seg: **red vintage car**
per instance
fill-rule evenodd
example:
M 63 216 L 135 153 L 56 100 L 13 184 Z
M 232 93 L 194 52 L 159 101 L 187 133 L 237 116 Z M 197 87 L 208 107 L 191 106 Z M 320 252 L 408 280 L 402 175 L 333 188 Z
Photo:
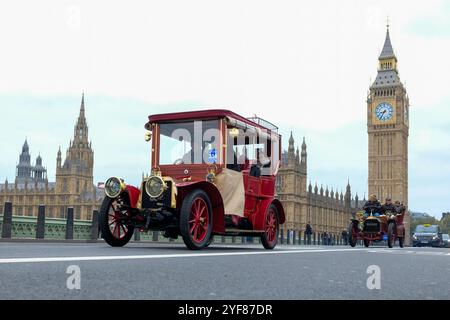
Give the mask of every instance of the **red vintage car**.
M 403 223 L 404 215 L 403 213 L 398 214 L 393 212 L 388 211 L 383 214 L 375 214 L 372 212 L 366 214 L 366 217 L 363 211 L 357 214 L 355 218 L 351 219 L 348 230 L 348 241 L 351 247 L 356 246 L 358 240 L 363 240 L 364 246 L 369 247 L 370 243 L 376 241 L 381 241 L 386 240 L 389 248 L 392 248 L 397 239 L 400 247 L 403 248 L 405 236 L 405 228 Z
M 246 118 L 227 110 L 204 110 L 198 111 L 151 115 L 146 125 L 146 140 L 151 142 L 151 175 L 144 177 L 141 185 L 137 187 L 126 184 L 121 178 L 111 177 L 105 183 L 105 197 L 101 207 L 99 222 L 103 239 L 111 246 L 122 246 L 128 243 L 134 232 L 163 231 L 164 237 L 173 238 L 181 236 L 187 247 L 194 250 L 204 248 L 210 244 L 214 235 L 229 236 L 247 236 L 260 237 L 264 248 L 272 249 L 277 245 L 279 226 L 285 222 L 285 214 L 281 202 L 274 197 L 277 172 L 281 163 L 281 137 L 276 126 L 259 118 Z

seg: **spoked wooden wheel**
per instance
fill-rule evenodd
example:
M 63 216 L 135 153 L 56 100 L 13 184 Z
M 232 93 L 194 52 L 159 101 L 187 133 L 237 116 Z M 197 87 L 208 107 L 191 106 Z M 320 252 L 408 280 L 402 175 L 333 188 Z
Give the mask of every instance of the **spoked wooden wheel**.
M 184 200 L 180 212 L 180 232 L 186 245 L 189 249 L 196 250 L 200 249 L 208 245 L 208 243 L 211 238 L 212 226 L 212 207 L 209 199 L 206 193 L 203 190 L 197 189 L 187 195 Z
M 200 243 L 204 240 L 207 233 L 207 229 L 209 224 L 209 211 L 206 203 L 204 199 L 200 197 L 194 198 L 191 208 L 189 224 L 189 231 L 193 241 Z
M 119 210 L 116 199 L 112 199 L 108 197 L 105 197 L 100 211 L 100 215 L 99 222 L 102 236 L 109 245 L 114 246 L 123 246 L 128 243 L 132 236 L 134 231 L 134 227 L 126 224 L 127 212 Z
M 272 249 L 276 246 L 278 239 L 279 228 L 278 217 L 278 212 L 276 206 L 272 204 L 269 208 L 266 214 L 265 225 L 265 231 L 261 237 L 261 241 L 265 249 Z

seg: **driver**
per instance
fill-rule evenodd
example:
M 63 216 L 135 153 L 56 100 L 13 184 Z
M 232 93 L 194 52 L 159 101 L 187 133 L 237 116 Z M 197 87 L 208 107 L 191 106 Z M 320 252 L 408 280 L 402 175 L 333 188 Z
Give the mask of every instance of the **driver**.
M 397 213 L 397 209 L 396 208 L 392 202 L 392 199 L 389 197 L 388 196 L 385 200 L 385 203 L 382 205 L 381 210 L 382 214 L 386 214 L 388 212 L 392 212 L 390 213 L 395 214 Z
M 376 195 L 374 194 L 373 194 L 369 196 L 369 200 L 367 201 L 363 207 L 364 212 L 365 210 L 364 216 L 365 218 L 369 216 L 370 213 L 374 213 L 372 214 L 377 217 L 380 215 L 381 211 L 381 204 L 377 199 Z

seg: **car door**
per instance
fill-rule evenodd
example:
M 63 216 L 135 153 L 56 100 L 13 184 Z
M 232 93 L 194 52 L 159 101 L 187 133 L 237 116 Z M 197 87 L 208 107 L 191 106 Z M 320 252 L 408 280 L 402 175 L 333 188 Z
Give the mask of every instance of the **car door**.
M 255 212 L 257 207 L 257 204 L 259 200 L 261 189 L 261 177 L 250 176 L 250 170 L 246 170 L 242 172 L 244 176 L 245 194 L 245 210 L 246 214 L 251 214 Z

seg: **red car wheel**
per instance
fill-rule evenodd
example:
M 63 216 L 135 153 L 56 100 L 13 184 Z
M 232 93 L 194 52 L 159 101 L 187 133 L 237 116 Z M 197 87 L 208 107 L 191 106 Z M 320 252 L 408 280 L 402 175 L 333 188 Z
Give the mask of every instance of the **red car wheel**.
M 266 214 L 265 225 L 265 231 L 261 238 L 261 241 L 265 249 L 272 249 L 276 246 L 278 239 L 279 227 L 278 216 L 278 212 L 276 206 L 272 204 L 269 208 Z
M 189 249 L 196 250 L 200 249 L 206 246 L 211 238 L 212 226 L 212 207 L 209 199 L 206 193 L 203 190 L 197 189 L 187 195 L 184 200 L 180 212 L 180 231 L 184 242 Z
M 119 210 L 116 199 L 112 199 L 108 197 L 105 197 L 100 211 L 100 215 L 99 222 L 102 236 L 107 243 L 112 246 L 123 246 L 128 243 L 132 236 L 134 231 L 134 226 L 127 226 L 125 222 L 127 213 Z

